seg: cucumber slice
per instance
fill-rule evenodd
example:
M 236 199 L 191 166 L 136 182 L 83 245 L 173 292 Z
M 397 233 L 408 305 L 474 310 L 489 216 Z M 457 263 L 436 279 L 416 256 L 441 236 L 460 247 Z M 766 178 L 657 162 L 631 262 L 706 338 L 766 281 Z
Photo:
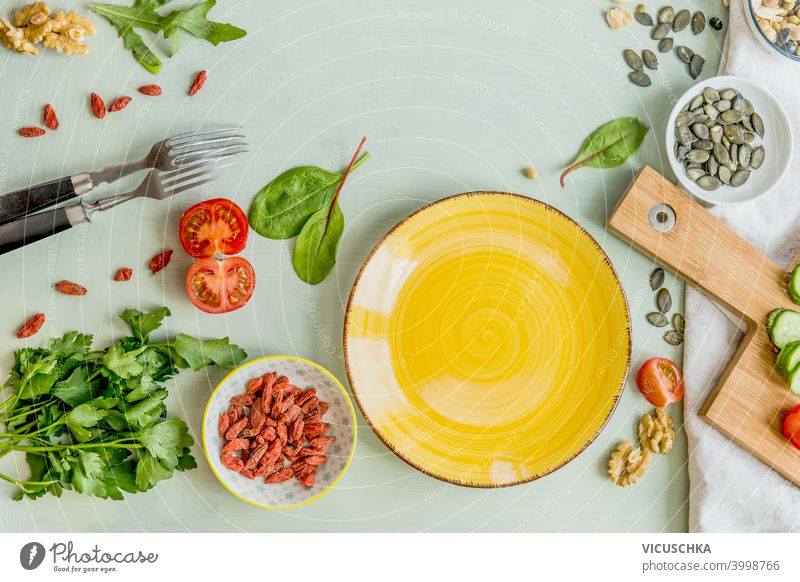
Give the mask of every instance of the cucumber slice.
M 800 341 L 794 341 L 785 345 L 778 356 L 777 363 L 777 370 L 785 379 L 789 380 L 791 376 L 792 371 L 796 369 L 800 364 Z
M 787 310 L 782 308 L 779 308 L 774 310 L 769 313 L 766 319 L 766 328 L 769 330 L 773 326 L 775 318 L 782 312 Z
M 788 375 L 787 379 L 790 388 L 792 392 L 796 394 L 800 394 L 800 366 L 796 366 Z
M 768 328 L 768 332 L 770 339 L 775 346 L 781 349 L 790 342 L 800 340 L 800 313 L 792 310 L 783 310 L 774 317 L 772 324 Z
M 798 265 L 793 271 L 790 278 L 788 286 L 788 293 L 791 300 L 796 304 L 800 305 L 800 265 Z

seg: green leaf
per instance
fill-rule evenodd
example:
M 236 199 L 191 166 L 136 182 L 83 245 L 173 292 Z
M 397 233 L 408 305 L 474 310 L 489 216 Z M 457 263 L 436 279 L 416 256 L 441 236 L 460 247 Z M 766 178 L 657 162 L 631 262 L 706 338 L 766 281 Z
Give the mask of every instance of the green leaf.
M 184 448 L 189 447 L 194 443 L 193 438 L 189 435 L 187 426 L 183 420 L 173 418 L 149 427 L 135 434 L 136 440 L 143 445 L 150 454 L 159 459 L 172 459 L 176 460 L 183 454 Z
M 82 366 L 77 368 L 65 379 L 56 383 L 51 391 L 52 395 L 58 398 L 71 406 L 78 406 L 92 400 L 93 390 L 92 384 L 88 380 L 89 373 L 87 367 Z
M 184 10 L 174 10 L 165 17 L 162 23 L 162 31 L 165 38 L 170 42 L 172 49 L 172 55 L 177 54 L 179 47 L 179 33 L 182 29 L 197 38 L 206 40 L 215 46 L 220 43 L 238 39 L 246 35 L 246 31 L 230 24 L 215 22 L 207 19 L 207 14 L 216 5 L 216 0 L 207 0 Z
M 184 471 L 193 469 L 197 468 L 197 464 L 196 460 L 191 453 L 191 449 L 188 447 L 186 447 L 183 452 L 182 456 L 178 459 L 177 470 L 180 471 Z
M 132 388 L 124 397 L 125 401 L 129 403 L 133 403 L 146 398 L 161 388 L 161 385 L 154 381 L 151 376 L 144 374 L 143 375 L 126 381 L 127 387 Z
M 21 399 L 32 399 L 47 393 L 58 379 L 57 365 L 59 361 L 57 355 L 40 348 L 27 348 L 15 352 L 15 364 L 12 371 L 19 379 L 19 394 Z
M 136 483 L 136 461 L 130 460 L 114 466 L 107 472 L 104 479 L 105 483 L 129 493 L 136 493 L 138 490 Z
M 153 425 L 166 411 L 163 401 L 168 395 L 167 390 L 160 390 L 129 408 L 125 412 L 127 423 L 140 429 Z
M 249 212 L 249 221 L 252 228 L 262 236 L 272 239 L 288 239 L 297 236 L 311 216 L 322 208 L 328 208 L 345 173 L 332 173 L 315 166 L 303 166 L 288 170 L 269 183 L 256 195 Z M 370 155 L 366 154 L 353 165 L 351 172 L 361 165 Z
M 229 342 L 228 338 L 208 340 L 204 341 L 184 334 L 178 334 L 168 345 L 185 361 L 192 370 L 197 371 L 208 365 L 213 364 L 224 369 L 233 369 L 247 357 L 246 352 L 236 345 Z
M 136 465 L 135 482 L 137 489 L 141 491 L 145 491 L 151 488 L 161 481 L 172 477 L 172 472 L 164 467 L 159 460 L 146 451 L 140 458 Z
M 145 313 L 135 309 L 125 309 L 119 317 L 127 323 L 131 330 L 133 336 L 142 343 L 147 343 L 150 334 L 161 326 L 164 318 L 171 315 L 170 310 L 166 307 L 161 307 L 152 311 Z
M 335 266 L 338 247 L 344 231 L 344 217 L 337 201 L 330 211 L 326 208 L 319 211 L 312 216 L 302 229 L 295 248 L 293 262 L 295 270 L 300 278 L 307 283 L 314 285 L 323 281 Z
M 141 363 L 137 361 L 137 355 L 146 349 L 145 347 L 135 350 L 126 352 L 120 345 L 116 344 L 109 348 L 107 352 L 101 360 L 103 365 L 121 378 L 125 379 L 142 374 L 144 369 Z
M 54 338 L 49 341 L 47 349 L 54 355 L 64 358 L 72 358 L 76 356 L 85 356 L 90 350 L 93 336 L 82 334 L 76 331 L 70 331 L 61 338 Z
M 80 450 L 76 450 L 77 455 L 72 476 L 72 484 L 77 492 L 88 494 L 103 498 L 107 498 L 108 494 L 106 486 L 103 480 L 105 466 L 100 455 L 94 452 Z
M 114 398 L 97 398 L 92 401 L 78 406 L 69 411 L 64 417 L 70 431 L 79 442 L 86 442 L 92 438 L 92 433 L 86 429 L 96 426 L 108 413 L 107 411 L 117 405 L 118 400 Z
M 123 41 L 126 49 L 130 51 L 136 60 L 149 71 L 154 74 L 159 72 L 162 64 L 160 60 L 147 45 L 139 34 L 133 28 L 143 28 L 155 32 L 159 31 L 163 18 L 153 10 L 151 4 L 138 3 L 131 7 L 108 4 L 95 4 L 90 6 L 92 11 L 102 16 L 112 24 Z
M 612 168 L 623 164 L 641 145 L 649 129 L 635 117 L 622 117 L 611 121 L 599 127 L 586 138 L 574 162 L 561 175 L 560 182 L 563 189 L 565 176 L 577 169 L 584 166 L 599 168 Z

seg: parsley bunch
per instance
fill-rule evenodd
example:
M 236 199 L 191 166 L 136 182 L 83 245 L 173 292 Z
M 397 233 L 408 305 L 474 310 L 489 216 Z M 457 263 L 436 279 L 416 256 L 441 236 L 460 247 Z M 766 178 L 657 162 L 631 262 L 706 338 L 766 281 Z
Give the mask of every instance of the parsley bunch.
M 49 493 L 60 496 L 65 489 L 100 497 L 121 500 L 124 492 L 133 493 L 146 491 L 178 471 L 196 468 L 196 462 L 190 451 L 193 440 L 184 421 L 176 418 L 167 419 L 164 401 L 168 394 L 163 383 L 183 368 L 198 370 L 211 364 L 230 370 L 246 358 L 246 352 L 226 339 L 203 341 L 181 333 L 167 342 L 151 343 L 149 337 L 170 313 L 166 306 L 147 313 L 128 308 L 119 316 L 130 326 L 131 334 L 102 351 L 91 350 L 92 336 L 73 331 L 50 340 L 46 348 L 26 348 L 17 351 L 9 379 L 3 387 L 4 398 L 0 404 L 0 424 L 6 428 L 0 435 L 0 456 L 16 451 L 24 452 L 30 469 L 29 480 L 22 481 L 0 473 L 0 478 L 21 487 L 14 499 L 37 498 Z

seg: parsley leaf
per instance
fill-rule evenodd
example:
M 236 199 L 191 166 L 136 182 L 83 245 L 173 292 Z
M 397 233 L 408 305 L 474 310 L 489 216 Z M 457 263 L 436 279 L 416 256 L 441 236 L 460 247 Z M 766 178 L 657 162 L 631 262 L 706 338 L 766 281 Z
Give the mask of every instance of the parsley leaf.
M 171 315 L 170 310 L 166 307 L 162 307 L 147 313 L 134 309 L 125 309 L 119 317 L 128 324 L 134 337 L 142 343 L 147 343 L 151 333 L 160 327 L 164 318 Z

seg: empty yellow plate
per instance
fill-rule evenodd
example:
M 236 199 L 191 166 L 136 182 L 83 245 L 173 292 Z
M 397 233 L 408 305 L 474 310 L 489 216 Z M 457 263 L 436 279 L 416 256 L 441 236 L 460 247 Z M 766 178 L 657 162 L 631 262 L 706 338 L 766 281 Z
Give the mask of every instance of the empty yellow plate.
M 352 289 L 345 322 L 344 343 L 349 378 L 357 401 L 372 428 L 390 449 L 415 468 L 437 478 L 461 485 L 484 487 L 507 486 L 529 481 L 553 471 L 570 461 L 596 437 L 613 411 L 623 387 L 630 362 L 629 313 L 624 293 L 608 258 L 595 240 L 571 219 L 546 204 L 522 196 L 500 193 L 470 193 L 447 198 L 421 209 L 392 229 L 367 258 Z

